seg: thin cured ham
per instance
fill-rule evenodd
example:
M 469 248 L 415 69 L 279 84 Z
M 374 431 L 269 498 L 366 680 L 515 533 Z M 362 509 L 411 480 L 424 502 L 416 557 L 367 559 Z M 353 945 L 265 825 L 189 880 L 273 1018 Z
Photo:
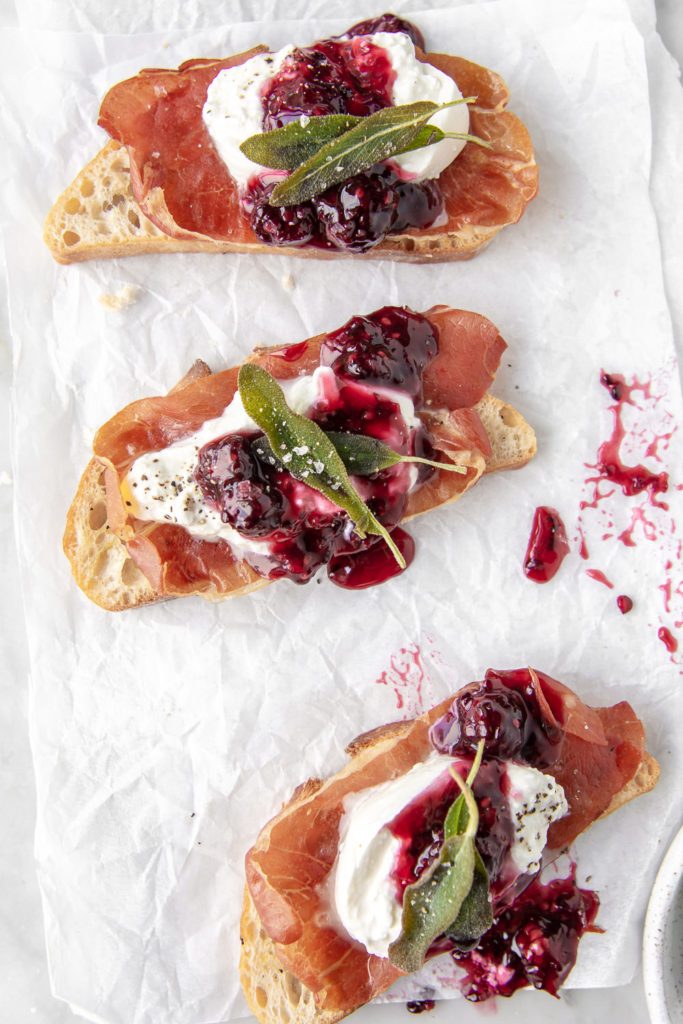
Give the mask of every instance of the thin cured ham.
M 109 89 L 100 109 L 99 124 L 129 151 L 133 194 L 144 214 L 168 236 L 180 239 L 204 237 L 243 245 L 259 242 L 241 211 L 236 184 L 218 155 L 201 115 L 209 84 L 222 69 L 242 63 L 266 48 L 259 47 L 221 61 L 190 60 L 175 70 L 149 69 Z M 445 200 L 446 224 L 439 227 L 439 233 L 516 222 L 537 191 L 537 170 L 528 133 L 517 117 L 504 109 L 510 95 L 500 75 L 462 58 L 440 54 L 427 54 L 420 57 L 454 79 L 463 95 L 475 97 L 471 110 L 471 132 L 488 142 L 490 149 L 470 143 L 439 178 Z M 407 234 L 419 234 L 419 229 L 408 229 Z

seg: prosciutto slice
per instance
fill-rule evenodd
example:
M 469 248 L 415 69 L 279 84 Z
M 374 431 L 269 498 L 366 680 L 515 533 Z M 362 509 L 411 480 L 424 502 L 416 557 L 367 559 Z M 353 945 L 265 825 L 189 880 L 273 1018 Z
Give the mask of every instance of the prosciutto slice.
M 220 158 L 201 117 L 210 81 L 224 68 L 238 65 L 267 48 L 262 46 L 223 60 L 190 60 L 175 70 L 149 69 L 111 88 L 102 102 L 98 124 L 129 149 L 133 193 L 144 214 L 165 233 L 176 238 L 208 238 L 245 245 L 259 243 L 240 207 L 237 185 Z M 430 53 L 421 57 L 453 78 L 464 96 L 476 97 L 471 110 L 471 132 L 491 143 L 489 150 L 470 142 L 438 179 L 444 195 L 447 222 L 438 232 L 457 231 L 466 226 L 487 227 L 516 222 L 537 190 L 537 169 L 530 140 L 523 123 L 505 109 L 509 94 L 502 79 L 492 71 L 458 57 Z
M 402 775 L 431 752 L 429 728 L 451 708 L 451 697 L 418 719 L 369 733 L 349 748 L 355 754 L 343 772 L 324 783 L 314 779 L 267 825 L 246 857 L 246 878 L 257 911 L 283 965 L 315 993 L 316 1003 L 323 1010 L 350 1011 L 385 990 L 401 973 L 386 960 L 372 955 L 331 922 L 326 884 L 337 854 L 343 797 Z M 591 709 L 563 684 L 529 668 L 511 672 L 486 673 L 516 686 L 521 679 L 539 695 L 542 716 L 563 732 L 559 761 L 548 771 L 564 786 L 570 813 L 550 828 L 549 848 L 563 849 L 604 811 L 612 798 L 633 777 L 645 754 L 644 729 L 632 709 L 625 701 L 610 708 Z
M 218 594 L 239 593 L 242 587 L 253 587 L 261 578 L 240 559 L 234 557 L 227 542 L 192 538 L 183 528 L 173 524 L 154 525 L 127 517 L 118 485 L 139 455 L 162 449 L 197 430 L 207 420 L 219 417 L 237 390 L 238 367 L 214 374 L 201 363 L 168 395 L 137 400 L 118 413 L 96 433 L 93 451 L 106 468 L 108 523 L 125 543 L 133 559 L 158 593 L 176 596 L 211 588 Z M 424 389 L 429 408 L 421 414 L 437 448 L 451 460 L 468 467 L 466 475 L 439 471 L 408 499 L 405 519 L 460 496 L 482 475 L 490 448 L 488 438 L 474 406 L 490 385 L 506 344 L 492 323 L 479 314 L 436 306 L 427 316 L 439 335 L 439 352 L 425 374 Z M 319 363 L 323 334 L 303 343 L 276 349 L 256 351 L 248 360 L 262 364 L 275 378 L 285 379 L 312 372 Z

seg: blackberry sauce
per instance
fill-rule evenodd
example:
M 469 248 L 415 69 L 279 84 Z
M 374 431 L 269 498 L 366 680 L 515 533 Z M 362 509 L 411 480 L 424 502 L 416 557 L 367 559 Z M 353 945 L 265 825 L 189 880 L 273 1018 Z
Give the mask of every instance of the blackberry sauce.
M 434 223 L 444 210 L 444 199 L 436 179 L 417 183 L 402 180 L 390 165 L 382 163 L 330 188 L 307 202 L 287 207 L 272 206 L 268 199 L 276 183 L 256 176 L 250 182 L 242 202 L 255 234 L 264 244 L 282 246 L 312 245 L 319 248 L 361 253 L 375 247 L 388 233 L 427 227 Z M 355 25 L 343 38 L 321 40 L 309 47 L 294 49 L 284 60 L 279 70 L 266 84 L 262 95 L 264 132 L 275 129 L 306 116 L 346 113 L 363 117 L 390 106 L 395 73 L 385 50 L 368 40 L 373 32 L 404 32 L 422 49 L 425 43 L 417 27 L 390 14 Z

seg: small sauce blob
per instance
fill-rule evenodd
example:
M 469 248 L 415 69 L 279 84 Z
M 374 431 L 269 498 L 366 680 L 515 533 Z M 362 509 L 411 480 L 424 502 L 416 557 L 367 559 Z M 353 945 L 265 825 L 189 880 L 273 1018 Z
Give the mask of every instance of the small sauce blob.
M 382 583 L 404 571 L 399 565 L 391 551 L 384 541 L 379 541 L 370 548 L 353 553 L 334 556 L 329 562 L 327 571 L 329 579 L 338 586 L 348 589 L 362 589 Z M 397 527 L 391 533 L 392 538 L 403 557 L 408 567 L 411 563 L 415 553 L 415 543 L 412 537 L 403 530 Z
M 622 614 L 626 614 L 632 610 L 633 606 L 633 600 L 629 596 L 625 595 L 619 595 L 616 600 L 619 610 Z
M 308 347 L 308 340 L 287 346 L 280 351 L 273 354 L 288 362 L 295 362 L 304 355 Z
M 564 525 L 557 511 L 547 506 L 542 506 L 535 509 L 530 537 L 524 562 L 524 572 L 527 578 L 539 583 L 545 583 L 553 578 L 570 549 L 567 539 Z
M 669 629 L 665 627 L 661 627 L 658 631 L 658 637 L 664 644 L 668 652 L 674 654 L 678 649 L 678 641 L 672 634 Z
M 410 1014 L 419 1014 L 424 1012 L 433 1010 L 435 1006 L 435 1001 L 432 999 L 426 999 L 424 1000 L 419 1000 L 411 1001 L 406 1004 L 406 1008 Z

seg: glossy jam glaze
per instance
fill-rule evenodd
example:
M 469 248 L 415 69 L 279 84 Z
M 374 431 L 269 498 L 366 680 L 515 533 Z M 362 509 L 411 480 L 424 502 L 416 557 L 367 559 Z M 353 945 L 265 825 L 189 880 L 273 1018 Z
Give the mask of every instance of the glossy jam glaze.
M 345 113 L 355 116 L 366 116 L 391 104 L 391 91 L 395 75 L 386 52 L 366 39 L 356 37 L 348 40 L 325 39 L 305 48 L 295 48 L 284 60 L 280 68 L 267 82 L 262 94 L 264 132 L 276 129 L 304 116 L 314 116 Z
M 486 757 L 499 760 L 511 759 L 542 770 L 553 765 L 559 756 L 562 742 L 562 733 L 547 722 L 541 711 L 536 694 L 526 670 L 499 674 L 489 670 L 483 682 L 468 688 L 457 696 L 448 712 L 431 727 L 430 740 L 437 751 L 453 756 L 474 754 L 481 738 L 486 741 Z
M 260 456 L 252 447 L 253 436 L 234 434 L 215 439 L 201 449 L 194 475 L 208 504 L 219 512 L 222 520 L 242 536 L 267 543 L 267 547 L 247 548 L 242 555 L 257 572 L 269 579 L 285 577 L 299 583 L 307 582 L 325 564 L 330 578 L 336 585 L 355 590 L 375 585 L 397 574 L 401 569 L 384 541 L 371 534 L 362 540 L 354 530 L 348 516 L 318 492 Z M 337 383 L 316 404 L 312 416 L 323 429 L 365 434 L 384 441 L 397 451 L 422 455 L 430 451 L 429 439 L 422 426 L 411 433 L 397 403 L 376 387 L 390 387 L 408 394 L 419 409 L 422 392 L 422 372 L 439 351 L 434 327 L 425 318 L 400 307 L 386 307 L 366 317 L 355 317 L 323 342 L 321 362 L 332 367 Z M 399 524 L 415 472 L 406 464 L 401 463 L 358 480 L 357 486 L 374 515 L 391 531 Z M 396 530 L 395 542 L 408 565 L 415 554 L 412 539 L 403 531 Z M 421 466 L 416 479 L 421 483 L 433 470 Z
M 632 610 L 634 602 L 628 595 L 619 595 L 616 600 L 619 610 L 622 614 L 626 614 Z
M 546 583 L 554 577 L 570 550 L 564 525 L 557 511 L 547 506 L 542 506 L 535 509 L 530 536 L 524 561 L 524 572 L 527 578 L 539 583 Z
M 621 407 L 623 403 L 630 402 L 630 395 L 633 385 L 628 385 L 622 375 L 602 372 L 600 381 L 617 404 L 614 410 L 614 426 L 612 437 L 601 445 L 598 451 L 597 469 L 602 477 L 620 487 L 625 495 L 632 496 L 647 490 L 652 502 L 656 504 L 656 495 L 664 493 L 668 490 L 669 478 L 666 472 L 656 474 L 642 465 L 630 466 L 623 463 L 620 457 L 620 448 L 625 436 L 625 430 L 621 420 Z
M 408 310 L 387 307 L 368 316 L 356 316 L 339 329 L 328 334 L 321 348 L 321 364 L 330 366 L 337 375 L 374 384 L 398 388 L 407 393 L 417 404 L 422 402 L 422 383 L 424 371 L 437 354 L 438 342 L 435 331 L 423 317 Z
M 276 182 L 258 175 L 253 178 L 241 202 L 258 239 L 268 245 L 310 246 L 359 253 L 374 247 L 389 233 L 431 226 L 445 210 L 443 196 L 436 179 L 417 183 L 402 180 L 389 165 L 380 164 L 330 188 L 308 202 L 279 208 L 268 201 Z M 322 40 L 306 48 L 297 48 L 288 55 L 275 75 L 266 84 L 262 95 L 264 132 L 275 129 L 306 116 L 346 113 L 364 117 L 390 105 L 395 74 L 386 52 L 366 38 L 374 32 L 404 32 L 418 45 L 425 46 L 418 28 L 390 14 L 354 25 L 344 37 Z
M 249 183 L 249 191 L 242 199 L 242 206 L 258 239 L 265 244 L 298 247 L 308 244 L 318 248 L 361 253 L 371 249 L 389 234 L 413 228 L 428 228 L 440 217 L 444 209 L 443 195 L 436 178 L 419 182 L 403 181 L 389 165 L 379 164 L 374 167 L 326 190 L 311 200 L 292 206 L 274 206 L 268 201 L 276 182 L 255 176 Z
M 494 996 L 509 996 L 519 989 L 528 986 L 544 990 L 555 996 L 575 963 L 579 941 L 584 932 L 600 930 L 593 925 L 599 908 L 599 898 L 594 891 L 578 888 L 573 871 L 569 877 L 544 884 L 538 879 L 534 880 L 514 902 L 499 914 L 474 950 L 467 952 L 454 950 L 451 954 L 465 974 L 459 988 L 470 1001 L 482 1001 Z

